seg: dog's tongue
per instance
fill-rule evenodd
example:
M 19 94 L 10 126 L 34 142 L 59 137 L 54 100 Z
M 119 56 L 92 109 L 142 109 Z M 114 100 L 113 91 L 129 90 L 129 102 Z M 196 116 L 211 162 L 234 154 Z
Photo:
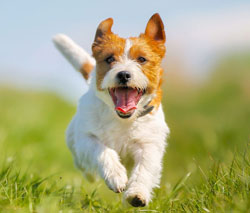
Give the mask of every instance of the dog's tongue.
M 136 105 L 138 101 L 137 102 L 138 97 L 138 93 L 136 89 L 128 88 L 116 88 L 115 93 L 115 95 L 117 99 L 117 101 L 115 105 L 115 109 L 120 111 L 124 113 L 126 113 L 130 111 L 131 110 L 136 109 Z

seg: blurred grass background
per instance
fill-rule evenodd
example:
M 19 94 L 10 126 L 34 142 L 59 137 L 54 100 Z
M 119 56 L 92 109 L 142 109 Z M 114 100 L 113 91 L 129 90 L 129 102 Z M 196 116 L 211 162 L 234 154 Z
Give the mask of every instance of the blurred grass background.
M 250 129 L 250 51 L 241 53 L 225 56 L 214 65 L 213 70 L 205 80 L 199 81 L 192 80 L 184 73 L 178 70 L 171 70 L 165 75 L 163 104 L 167 122 L 171 130 L 171 134 L 168 140 L 168 146 L 164 160 L 164 168 L 161 186 L 161 190 L 156 190 L 155 198 L 148 208 L 160 211 L 182 211 L 221 212 L 225 211 L 247 212 L 250 207 L 249 195 L 250 171 L 249 153 Z M 70 153 L 65 144 L 65 130 L 76 109 L 75 106 L 50 93 L 25 91 L 18 91 L 9 87 L 0 87 L 0 208 L 7 212 L 26 211 L 55 212 L 61 209 L 65 211 L 70 209 L 76 211 L 84 210 L 96 212 L 125 211 L 138 211 L 122 205 L 122 196 L 110 192 L 101 180 L 92 184 L 83 179 L 79 171 L 74 168 Z M 210 181 L 221 182 L 225 190 L 224 192 L 219 186 L 216 193 L 210 191 Z M 202 195 L 209 195 L 205 200 L 200 200 Z M 235 171 L 233 176 L 231 170 Z
M 168 154 L 166 156 L 166 175 L 173 171 L 177 174 L 182 175 L 184 171 L 194 171 L 197 169 L 195 165 L 197 163 L 206 169 L 211 162 L 210 158 L 216 161 L 229 162 L 232 158 L 236 150 L 244 150 L 250 139 L 250 52 L 245 52 L 237 54 L 226 56 L 219 61 L 205 81 L 199 82 L 193 82 L 188 79 L 186 80 L 174 73 L 174 79 L 166 77 L 164 107 L 165 105 L 166 117 L 171 130 L 171 136 L 169 140 Z M 172 174 L 168 177 L 172 180 Z

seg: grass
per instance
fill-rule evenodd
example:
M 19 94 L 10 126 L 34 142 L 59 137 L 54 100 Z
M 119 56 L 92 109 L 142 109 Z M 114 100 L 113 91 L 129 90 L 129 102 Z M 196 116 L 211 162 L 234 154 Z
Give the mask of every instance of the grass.
M 163 101 L 166 118 L 171 130 L 167 152 L 164 159 L 164 170 L 160 189 L 156 189 L 154 198 L 148 207 L 136 209 L 123 202 L 122 196 L 109 191 L 102 181 L 91 183 L 83 179 L 79 171 L 74 169 L 72 159 L 64 141 L 64 133 L 67 125 L 75 111 L 75 106 L 70 105 L 53 94 L 24 91 L 18 91 L 7 88 L 0 88 L 0 212 L 126 212 L 250 212 L 250 128 L 250 53 L 228 57 L 219 63 L 210 77 L 200 85 L 183 79 L 182 76 L 168 74 L 165 81 L 165 96 Z
M 214 163 L 212 167 L 206 172 L 200 168 L 199 172 L 202 177 L 202 182 L 198 185 L 191 184 L 187 181 L 191 174 L 189 173 L 178 181 L 174 186 L 170 188 L 166 185 L 161 187 L 161 189 L 156 190 L 154 200 L 146 209 L 156 212 L 178 212 L 182 211 L 189 212 L 229 212 L 233 210 L 236 212 L 246 212 L 250 209 L 249 192 L 250 194 L 249 175 L 250 162 L 248 157 L 249 153 L 245 153 L 241 156 L 235 155 L 230 167 L 219 163 Z M 111 204 L 98 196 L 98 189 L 94 189 L 91 193 L 87 193 L 82 186 L 78 189 L 73 187 L 65 186 L 59 186 L 56 180 L 51 177 L 47 178 L 35 177 L 26 172 L 22 174 L 13 167 L 13 164 L 7 164 L 2 170 L 0 176 L 1 180 L 0 184 L 1 194 L 1 198 L 0 207 L 8 211 L 22 211 L 24 210 L 32 212 L 36 211 L 41 212 L 56 212 L 63 209 L 65 211 L 72 209 L 75 211 L 81 211 L 85 210 L 89 212 L 123 212 L 121 211 L 138 212 L 142 210 L 136 209 L 122 205 L 120 200 L 115 199 Z

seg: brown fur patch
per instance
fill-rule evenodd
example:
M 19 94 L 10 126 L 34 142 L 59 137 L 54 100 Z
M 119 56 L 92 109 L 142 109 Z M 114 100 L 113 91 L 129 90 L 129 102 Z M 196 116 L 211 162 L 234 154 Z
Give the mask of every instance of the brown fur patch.
M 156 95 L 154 99 L 151 101 L 149 105 L 152 106 L 154 106 L 157 110 L 158 108 L 161 103 L 162 97 L 162 91 L 161 87 L 163 79 L 162 80 L 163 73 L 163 69 L 161 69 L 160 80 L 159 85 L 158 83 L 158 87 L 156 91 Z
M 105 60 L 108 57 L 112 55 L 116 60 L 117 61 L 119 61 L 119 57 L 123 55 L 125 44 L 125 39 L 121 38 L 116 35 L 112 33 L 111 33 L 99 38 L 99 43 L 94 43 L 92 47 L 93 55 L 96 60 L 97 64 L 96 71 L 96 81 L 97 89 L 102 91 L 101 84 L 106 74 L 112 67 L 113 64 L 107 64 Z
M 92 64 L 88 63 L 84 63 L 81 68 L 80 71 L 84 78 L 87 80 L 89 79 L 89 76 L 94 67 Z
M 130 57 L 135 60 L 137 60 L 139 56 L 140 57 L 144 57 L 147 61 L 143 64 L 141 64 L 141 68 L 142 72 L 146 75 L 149 81 L 147 92 L 149 94 L 155 93 L 156 97 L 154 98 L 150 104 L 150 105 L 154 105 L 157 109 L 160 104 L 162 95 L 161 85 L 163 70 L 161 67 L 161 61 L 165 54 L 165 47 L 163 42 L 157 42 L 147 37 L 147 36 L 143 34 L 138 38 L 131 38 L 132 42 L 133 40 L 133 45 L 130 50 Z

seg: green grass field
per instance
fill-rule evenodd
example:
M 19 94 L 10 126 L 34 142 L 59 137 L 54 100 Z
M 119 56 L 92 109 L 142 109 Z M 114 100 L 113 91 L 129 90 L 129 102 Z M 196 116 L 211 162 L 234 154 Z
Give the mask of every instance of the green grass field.
M 164 160 L 164 170 L 160 189 L 155 190 L 155 197 L 148 207 L 140 208 L 132 208 L 124 202 L 122 196 L 111 192 L 102 181 L 91 183 L 83 179 L 81 173 L 74 168 L 70 153 L 66 146 L 64 138 L 66 128 L 77 107 L 69 104 L 52 94 L 24 91 L 18 91 L 8 88 L 0 88 L 0 212 L 126 212 L 250 212 L 250 54 L 233 55 L 218 63 L 211 76 L 205 81 L 198 84 L 183 79 L 182 75 L 167 75 L 164 84 L 165 95 L 163 100 L 166 119 L 171 130 L 168 147 Z

